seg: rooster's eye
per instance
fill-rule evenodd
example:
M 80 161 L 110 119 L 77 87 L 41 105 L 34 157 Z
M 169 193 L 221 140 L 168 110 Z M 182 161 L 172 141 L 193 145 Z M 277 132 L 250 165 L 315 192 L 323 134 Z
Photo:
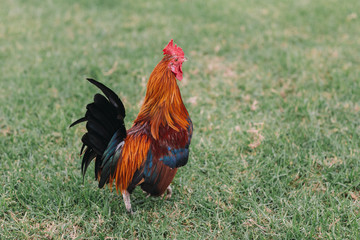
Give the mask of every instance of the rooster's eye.
M 178 60 L 178 58 L 175 58 L 175 62 L 179 61 Z

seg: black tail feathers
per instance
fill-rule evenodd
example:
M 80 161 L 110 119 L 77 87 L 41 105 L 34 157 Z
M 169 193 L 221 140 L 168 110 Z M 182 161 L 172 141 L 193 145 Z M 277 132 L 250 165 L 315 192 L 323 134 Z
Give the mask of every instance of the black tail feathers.
M 82 138 L 83 145 L 79 154 L 83 154 L 81 169 L 83 176 L 85 175 L 87 168 L 92 160 L 96 157 L 95 170 L 95 177 L 97 180 L 100 176 L 102 163 L 102 157 L 112 137 L 116 132 L 124 140 L 126 136 L 126 130 L 124 122 L 125 114 L 125 109 L 123 104 L 117 95 L 110 89 L 101 83 L 96 81 L 97 80 L 87 78 L 87 80 L 99 88 L 107 98 L 100 94 L 96 94 L 94 97 L 94 101 L 86 106 L 87 110 L 85 116 L 72 123 L 70 127 L 83 122 L 87 121 L 86 127 L 87 131 Z

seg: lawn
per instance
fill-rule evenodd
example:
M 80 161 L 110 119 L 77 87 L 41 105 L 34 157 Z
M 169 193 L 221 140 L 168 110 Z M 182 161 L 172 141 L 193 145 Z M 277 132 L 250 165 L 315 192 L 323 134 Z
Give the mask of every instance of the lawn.
M 360 239 L 360 0 L 322 0 L 314 1 L 267 0 L 179 1 L 109 1 L 2 0 L 0 13 L 0 239 L 265 239 Z M 174 193 L 172 199 L 148 198 L 137 188 L 131 197 L 135 215 L 127 215 L 121 196 L 107 188 L 98 190 L 93 174 L 93 163 L 83 181 L 80 170 L 81 160 L 79 154 L 84 126 L 68 129 L 69 124 L 84 114 L 86 105 L 98 90 L 84 79 L 92 77 L 108 85 L 123 99 L 127 111 L 126 126 L 130 127 L 138 112 L 146 90 L 146 82 L 152 70 L 162 57 L 162 49 L 172 37 L 190 59 L 183 65 L 184 79 L 179 84 L 183 98 L 194 124 L 194 132 L 188 164 L 179 170 L 173 182 Z

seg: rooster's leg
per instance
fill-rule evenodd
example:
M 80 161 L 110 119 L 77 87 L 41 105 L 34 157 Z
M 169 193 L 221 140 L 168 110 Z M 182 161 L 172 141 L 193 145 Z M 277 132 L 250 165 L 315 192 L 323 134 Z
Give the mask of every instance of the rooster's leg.
M 144 194 L 145 193 L 146 194 L 146 198 L 150 197 L 151 195 L 152 194 L 145 192 L 147 191 L 142 190 Z
M 130 196 L 129 192 L 125 190 L 122 195 L 123 195 L 123 198 L 127 212 L 131 214 L 133 214 L 132 208 L 131 207 Z
M 169 185 L 166 190 L 166 195 L 165 199 L 170 199 L 172 195 L 172 189 L 170 185 Z

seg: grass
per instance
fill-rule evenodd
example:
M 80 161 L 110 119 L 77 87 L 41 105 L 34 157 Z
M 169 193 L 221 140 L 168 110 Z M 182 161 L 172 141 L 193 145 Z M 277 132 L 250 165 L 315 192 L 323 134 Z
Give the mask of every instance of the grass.
M 114 238 L 145 239 L 360 239 L 360 79 L 360 2 L 355 0 L 283 1 L 278 0 L 170 1 L 72 1 L 38 1 L 4 0 L 0 9 L 0 178 L 0 239 L 110 239 Z M 172 37 L 182 47 L 190 60 L 184 64 L 184 79 L 179 85 L 194 124 L 194 132 L 189 163 L 178 171 L 173 183 L 173 199 L 146 198 L 139 188 L 131 196 L 136 215 L 127 216 L 121 196 L 106 189 L 98 189 L 93 179 L 92 165 L 83 183 L 80 171 L 80 159 L 78 155 L 83 128 L 68 129 L 69 124 L 84 113 L 85 107 L 97 90 L 85 81 L 85 77 L 96 78 L 115 90 L 126 103 L 128 128 L 135 118 L 146 89 L 146 80 L 161 57 L 162 49 Z

